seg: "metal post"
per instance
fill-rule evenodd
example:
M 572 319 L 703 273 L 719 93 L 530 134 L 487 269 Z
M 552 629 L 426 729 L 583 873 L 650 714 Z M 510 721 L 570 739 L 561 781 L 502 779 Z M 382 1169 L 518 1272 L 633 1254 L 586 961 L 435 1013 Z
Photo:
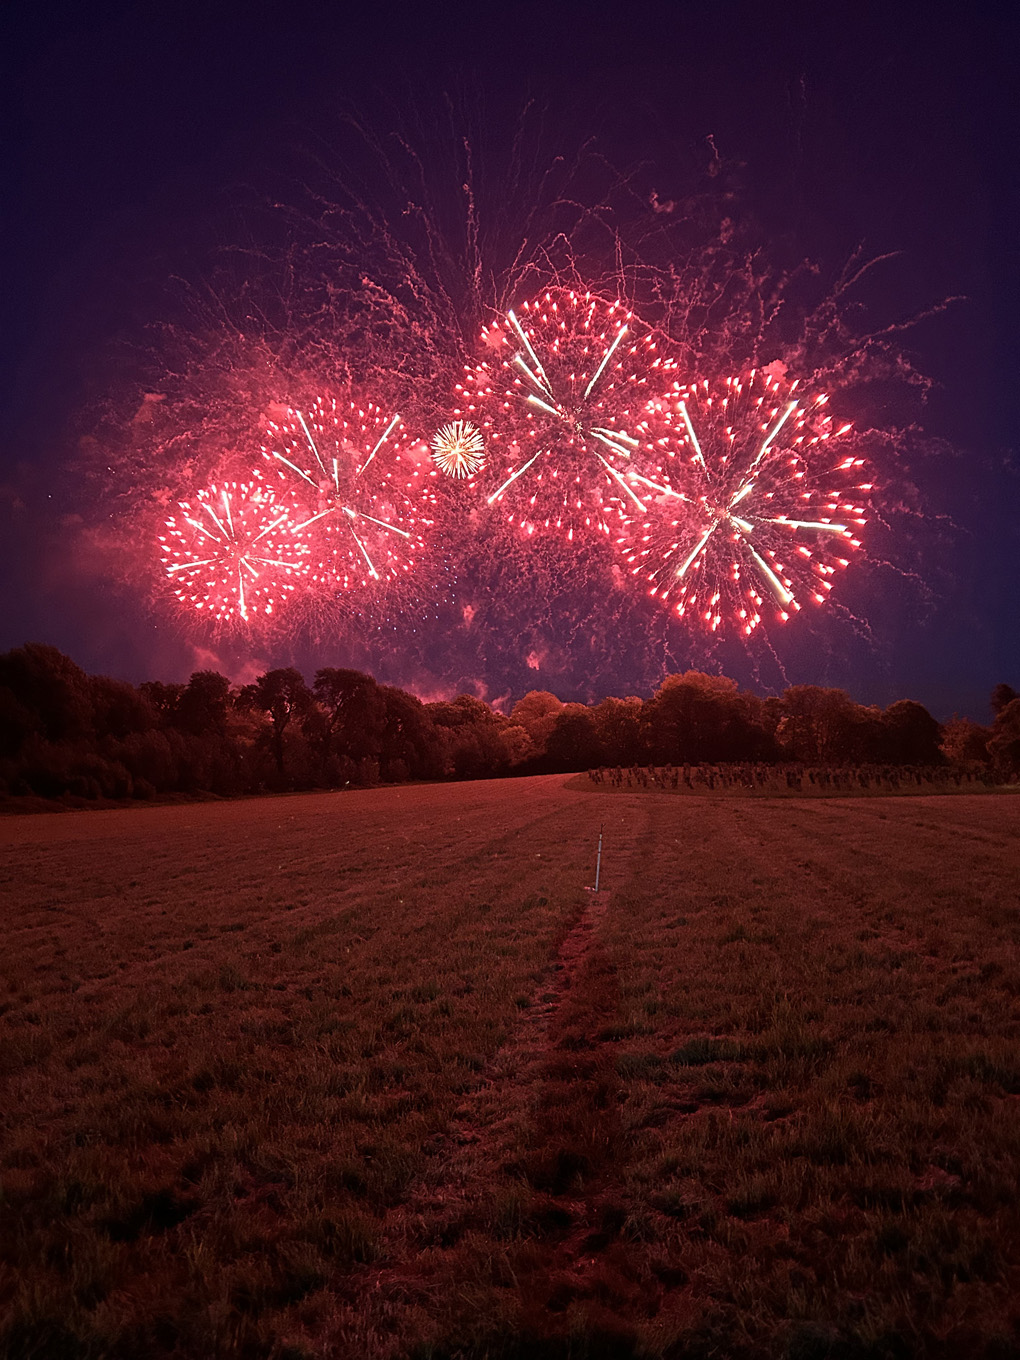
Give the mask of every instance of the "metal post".
M 604 824 L 601 823 L 598 844 L 596 876 L 594 890 L 597 894 L 599 890 L 600 874 L 601 858 Z

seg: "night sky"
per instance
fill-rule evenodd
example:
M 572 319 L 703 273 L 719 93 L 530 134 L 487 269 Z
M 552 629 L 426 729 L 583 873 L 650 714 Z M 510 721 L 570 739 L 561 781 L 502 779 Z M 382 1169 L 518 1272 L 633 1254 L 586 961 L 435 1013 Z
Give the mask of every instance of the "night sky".
M 921 313 L 948 297 L 960 299 L 903 332 L 898 343 L 935 385 L 921 417 L 928 449 L 910 469 L 924 514 L 896 564 L 922 581 L 857 588 L 872 627 L 869 642 L 798 632 L 799 619 L 772 637 L 789 681 L 840 685 L 865 703 L 915 697 L 942 719 L 957 711 L 987 721 L 989 690 L 998 680 L 1020 685 L 1017 361 L 1017 24 L 992 7 L 647 4 L 415 6 L 126 5 L 9 6 L 3 32 L 5 278 L 0 323 L 0 649 L 32 640 L 55 644 L 87 669 L 129 679 L 183 679 L 196 667 L 216 664 L 238 678 L 254 663 L 356 664 L 430 696 L 473 682 L 492 699 L 519 678 L 445 671 L 439 653 L 401 668 L 399 640 L 379 649 L 289 642 L 287 654 L 218 646 L 135 598 L 82 554 L 80 534 L 104 514 L 75 462 L 79 441 L 126 380 L 118 365 L 166 317 L 171 276 L 198 289 L 225 235 L 259 242 L 259 219 L 242 206 L 285 194 L 307 149 L 328 147 L 342 109 L 440 108 L 447 93 L 485 128 L 486 144 L 496 146 L 530 100 L 548 152 L 569 155 L 588 137 L 616 165 L 643 163 L 660 199 L 684 199 L 709 140 L 734 171 L 736 201 L 780 258 L 812 260 L 833 276 L 854 249 L 897 255 L 874 272 L 865 301 L 892 324 Z M 569 669 L 531 672 L 532 685 L 573 697 Z M 700 663 L 675 635 L 672 670 Z

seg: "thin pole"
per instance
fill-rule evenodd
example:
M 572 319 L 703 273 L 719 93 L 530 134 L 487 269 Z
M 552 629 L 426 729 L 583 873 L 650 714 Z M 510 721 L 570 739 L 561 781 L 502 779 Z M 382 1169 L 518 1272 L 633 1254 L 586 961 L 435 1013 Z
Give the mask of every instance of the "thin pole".
M 597 894 L 599 890 L 600 873 L 603 832 L 604 824 L 600 824 L 600 830 L 598 844 L 596 876 L 594 889 Z

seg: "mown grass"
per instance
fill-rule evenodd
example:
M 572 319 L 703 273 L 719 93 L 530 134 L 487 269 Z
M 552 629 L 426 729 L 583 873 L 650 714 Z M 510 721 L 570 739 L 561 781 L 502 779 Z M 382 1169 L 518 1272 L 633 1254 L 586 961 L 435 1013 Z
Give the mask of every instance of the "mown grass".
M 578 862 L 558 851 L 564 812 L 549 796 L 499 817 L 457 828 L 471 800 L 456 790 L 446 826 L 442 789 L 401 817 L 391 797 L 327 798 L 260 804 L 208 809 L 91 816 L 55 843 L 36 822 L 7 827 L 7 944 L 1 964 L 3 1110 L 0 1352 L 9 1355 L 271 1354 L 287 1311 L 304 1306 L 309 1321 L 328 1278 L 374 1258 L 380 1217 L 399 1199 L 458 1101 L 508 1035 L 553 950 L 579 909 Z
M 1012 1355 L 1020 1344 L 1020 1216 L 1017 1212 L 1020 989 L 1016 816 L 991 802 L 789 806 L 715 801 L 690 816 L 648 798 L 626 815 L 647 820 L 622 869 L 608 854 L 614 896 L 594 948 L 555 1020 L 545 1062 L 524 1091 L 518 1154 L 496 1145 L 488 1164 L 488 1194 L 469 1221 L 471 1238 L 417 1263 L 405 1257 L 371 1334 L 341 1322 L 335 1338 L 373 1354 L 412 1354 L 415 1330 L 428 1338 L 422 1355 L 500 1355 L 500 1329 L 547 1355 L 854 1357 Z
M 3 1146 L 0 1155 L 0 1354 L 8 1356 L 598 1356 L 1010 1356 L 1020 1345 L 1017 1101 L 1020 1097 L 1020 809 L 995 797 L 797 804 L 577 792 L 548 779 L 61 818 L 5 824 L 4 891 L 11 903 L 0 981 Z M 591 833 L 605 817 L 608 906 L 574 965 L 549 966 L 590 899 Z M 527 1017 L 546 998 L 549 1022 L 532 1033 Z

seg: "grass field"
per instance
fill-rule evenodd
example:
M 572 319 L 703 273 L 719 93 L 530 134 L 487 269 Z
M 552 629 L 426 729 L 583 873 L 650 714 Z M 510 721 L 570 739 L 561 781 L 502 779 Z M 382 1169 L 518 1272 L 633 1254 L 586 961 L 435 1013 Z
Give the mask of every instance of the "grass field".
M 1020 799 L 1002 795 L 812 800 L 668 796 L 652 790 L 603 790 L 558 777 L 5 819 L 0 824 L 0 1357 L 54 1360 L 112 1357 L 415 1357 L 790 1357 L 1010 1357 L 1020 1353 Z M 605 822 L 604 893 L 590 894 L 599 823 Z

